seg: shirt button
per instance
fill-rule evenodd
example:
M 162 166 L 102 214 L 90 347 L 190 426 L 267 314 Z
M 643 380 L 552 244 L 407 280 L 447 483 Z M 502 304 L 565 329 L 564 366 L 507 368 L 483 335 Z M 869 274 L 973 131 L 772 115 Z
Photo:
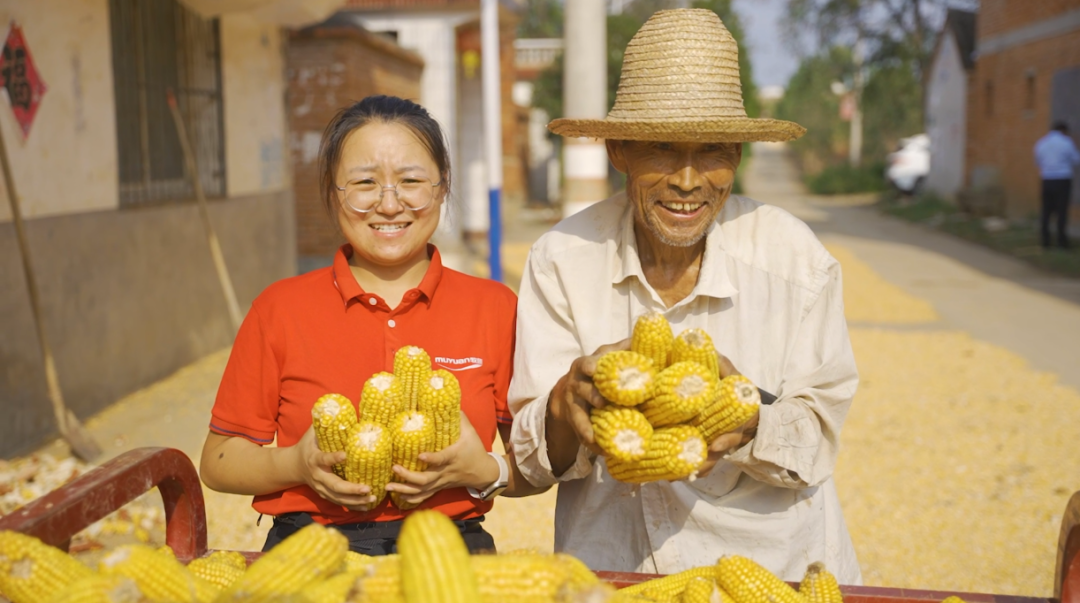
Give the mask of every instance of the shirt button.
M 387 325 L 392 328 L 396 326 L 396 322 L 392 319 L 389 319 Z
M 378 302 L 377 302 L 376 298 L 372 297 L 369 297 L 368 300 L 369 304 L 374 306 L 375 304 L 376 306 Z

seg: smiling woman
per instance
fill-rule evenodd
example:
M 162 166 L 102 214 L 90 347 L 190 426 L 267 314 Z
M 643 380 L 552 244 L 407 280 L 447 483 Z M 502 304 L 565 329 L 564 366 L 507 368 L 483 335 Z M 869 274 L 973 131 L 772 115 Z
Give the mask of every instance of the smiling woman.
M 201 477 L 212 490 L 254 496 L 254 509 L 275 517 L 264 551 L 311 522 L 331 525 L 347 535 L 355 551 L 372 555 L 394 553 L 401 520 L 414 508 L 436 508 L 456 521 L 470 550 L 494 549 L 494 541 L 480 525 L 496 494 L 523 495 L 539 491 L 520 478 L 512 459 L 490 453 L 496 433 L 508 439 L 510 422 L 506 396 L 512 368 L 516 304 L 515 294 L 501 284 L 468 276 L 442 266 L 438 250 L 430 243 L 450 188 L 450 160 L 439 125 L 421 106 L 402 98 L 372 96 L 341 110 L 325 129 L 320 152 L 321 192 L 329 214 L 346 240 L 331 266 L 275 283 L 255 300 L 239 332 L 219 389 L 202 457 Z M 469 363 L 453 367 L 461 390 L 461 435 L 457 442 L 438 452 L 420 454 L 428 469 L 414 472 L 395 465 L 396 481 L 385 486 L 403 506 L 388 498 L 376 504 L 370 485 L 345 481 L 331 470 L 345 460 L 345 452 L 320 452 L 312 427 L 312 406 L 323 394 L 334 393 L 362 406 L 361 393 L 372 374 L 392 371 L 395 353 L 404 346 L 419 346 L 437 360 L 469 359 Z M 277 448 L 264 447 L 276 439 Z

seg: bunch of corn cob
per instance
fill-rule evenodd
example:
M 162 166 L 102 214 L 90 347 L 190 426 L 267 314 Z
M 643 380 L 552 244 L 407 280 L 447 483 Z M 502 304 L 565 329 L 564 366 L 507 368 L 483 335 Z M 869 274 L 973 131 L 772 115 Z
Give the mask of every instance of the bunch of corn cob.
M 605 453 L 609 473 L 620 481 L 635 483 L 663 480 L 693 479 L 706 458 L 708 444 L 718 436 L 743 424 L 756 413 L 760 404 L 760 394 L 750 381 L 739 374 L 720 379 L 718 355 L 708 334 L 700 329 L 687 329 L 675 337 L 665 317 L 656 311 L 638 317 L 631 336 L 631 350 L 608 352 L 598 360 L 592 382 L 610 405 L 592 411 L 591 419 L 597 444 Z
M 386 484 L 395 479 L 391 466 L 397 464 L 411 471 L 423 471 L 427 466 L 418 459 L 419 453 L 438 451 L 456 442 L 460 434 L 460 385 L 452 373 L 441 369 L 433 371 L 428 353 L 418 346 L 404 346 L 395 353 L 393 373 L 380 372 L 368 379 L 363 388 L 358 408 L 354 408 L 350 400 L 339 394 L 325 394 L 312 407 L 312 420 L 319 449 L 328 452 L 346 451 L 346 461 L 333 467 L 335 473 L 347 481 L 369 485 L 378 505 L 385 498 Z M 390 497 L 398 508 L 407 509 L 414 507 L 393 493 Z

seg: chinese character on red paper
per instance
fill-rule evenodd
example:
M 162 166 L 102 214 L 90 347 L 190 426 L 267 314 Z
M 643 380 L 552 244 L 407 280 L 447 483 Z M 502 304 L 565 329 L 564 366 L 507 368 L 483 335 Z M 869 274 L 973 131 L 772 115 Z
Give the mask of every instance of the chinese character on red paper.
M 2 56 L 0 56 L 0 83 L 7 92 L 14 114 L 23 132 L 24 138 L 28 136 L 33 120 L 46 88 L 34 65 L 29 49 L 26 44 L 20 27 L 12 23 L 10 32 L 3 47 Z

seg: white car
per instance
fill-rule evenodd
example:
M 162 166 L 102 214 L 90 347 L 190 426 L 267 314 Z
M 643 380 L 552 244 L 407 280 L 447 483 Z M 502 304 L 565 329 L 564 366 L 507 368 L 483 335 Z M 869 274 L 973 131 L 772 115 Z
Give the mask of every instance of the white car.
M 930 145 L 928 136 L 924 133 L 901 139 L 897 150 L 887 156 L 886 178 L 891 185 L 906 194 L 913 194 L 920 191 L 929 171 L 930 163 Z

